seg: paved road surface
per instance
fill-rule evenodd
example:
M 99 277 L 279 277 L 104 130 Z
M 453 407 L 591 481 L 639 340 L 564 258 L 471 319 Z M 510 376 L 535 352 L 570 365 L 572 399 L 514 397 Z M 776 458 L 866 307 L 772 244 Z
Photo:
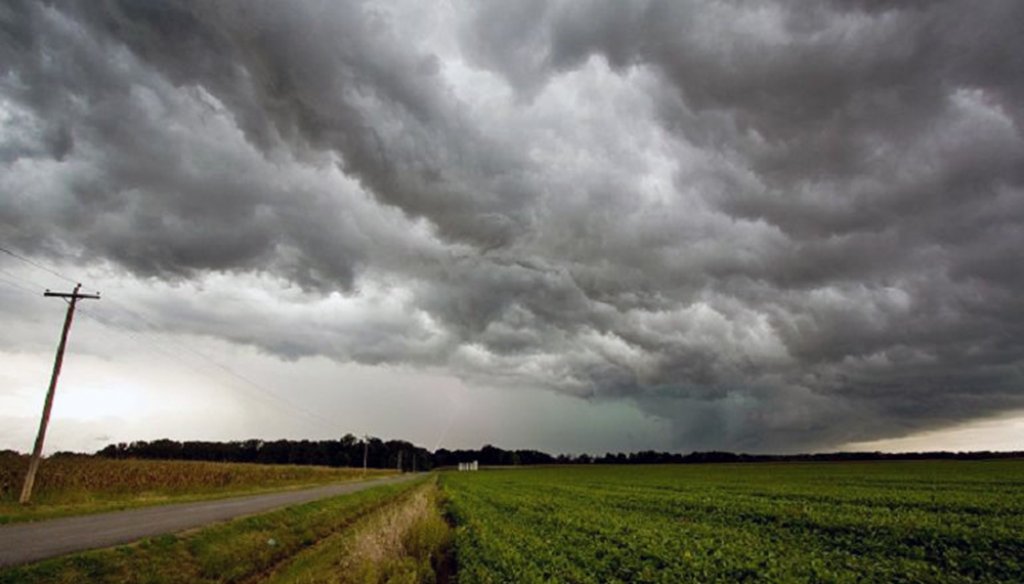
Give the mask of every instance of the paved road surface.
M 198 527 L 211 523 L 259 513 L 281 507 L 303 503 L 332 496 L 356 492 L 372 487 L 411 480 L 417 475 L 405 475 L 391 478 L 331 485 L 300 490 L 207 501 L 172 504 L 107 513 L 0 526 L 0 567 L 26 563 L 73 552 L 128 543 L 147 537 Z

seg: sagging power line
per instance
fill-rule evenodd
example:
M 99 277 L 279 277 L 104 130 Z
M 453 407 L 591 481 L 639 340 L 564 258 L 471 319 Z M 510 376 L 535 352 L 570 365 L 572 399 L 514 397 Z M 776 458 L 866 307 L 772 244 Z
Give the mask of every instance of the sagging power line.
M 25 263 L 70 283 L 80 285 L 77 281 L 28 258 L 4 247 L 0 245 L 0 252 L 8 255 Z
M 236 383 L 231 384 L 260 397 L 274 402 L 332 431 L 335 427 L 335 421 L 323 415 L 285 399 L 273 391 L 209 355 L 186 344 L 170 339 L 157 340 L 153 335 L 163 333 L 159 325 L 123 304 L 107 298 L 105 303 L 119 312 L 140 323 L 144 337 L 130 330 L 112 327 L 108 320 L 81 308 L 77 310 L 85 317 L 96 322 L 113 331 L 146 344 L 153 348 L 160 354 L 195 372 L 203 374 L 202 370 L 183 356 L 187 353 L 233 379 Z M 0 246 L 1 252 L 39 270 L 66 281 L 75 282 L 72 278 L 4 247 Z M 10 278 L 21 280 L 35 288 L 44 288 L 38 282 L 6 272 L 0 271 Z M 35 295 L 32 289 L 8 279 L 0 279 L 3 282 Z

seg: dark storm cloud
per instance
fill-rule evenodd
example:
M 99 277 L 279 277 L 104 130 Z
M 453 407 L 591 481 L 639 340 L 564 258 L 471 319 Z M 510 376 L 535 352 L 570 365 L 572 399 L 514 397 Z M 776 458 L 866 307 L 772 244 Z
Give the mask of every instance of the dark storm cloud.
M 221 305 L 149 306 L 169 327 L 256 345 L 287 358 L 316 354 L 375 363 L 402 362 L 448 367 L 473 380 L 540 387 L 598 399 L 627 399 L 675 424 L 679 447 L 763 450 L 820 447 L 901 434 L 1024 407 L 1024 304 L 1021 299 L 1024 238 L 1024 46 L 1020 3 L 777 3 L 697 2 L 490 3 L 446 9 L 416 4 L 304 3 L 14 3 L 1 9 L 3 241 L 32 254 L 67 253 L 110 260 L 136 275 L 195 282 L 216 271 L 236 275 L 240 286 L 295 282 L 305 296 L 261 299 L 264 318 L 252 320 Z M 342 305 L 330 304 L 332 290 L 346 292 Z

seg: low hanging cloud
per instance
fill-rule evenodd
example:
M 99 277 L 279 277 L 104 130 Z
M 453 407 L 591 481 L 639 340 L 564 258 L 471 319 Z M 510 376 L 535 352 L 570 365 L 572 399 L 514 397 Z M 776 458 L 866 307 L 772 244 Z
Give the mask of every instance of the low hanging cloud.
M 4 244 L 34 258 L 79 257 L 161 285 L 218 283 L 215 291 L 258 290 L 243 315 L 222 309 L 230 302 L 169 306 L 140 295 L 138 308 L 169 329 L 250 344 L 286 359 L 321 354 L 340 360 L 440 368 L 489 384 L 544 388 L 592 399 L 624 399 L 673 424 L 678 447 L 771 450 L 831 447 L 851 441 L 897 436 L 1024 407 L 1024 51 L 1019 2 L 752 4 L 732 2 L 525 2 L 470 4 L 282 2 L 12 2 L 0 8 L 0 231 Z

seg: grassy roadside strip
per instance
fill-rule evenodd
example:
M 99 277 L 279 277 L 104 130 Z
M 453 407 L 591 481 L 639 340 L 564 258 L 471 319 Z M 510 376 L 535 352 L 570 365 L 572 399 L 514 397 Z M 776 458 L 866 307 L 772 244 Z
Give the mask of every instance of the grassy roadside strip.
M 0 571 L 0 584 L 76 583 L 80 582 L 105 583 L 189 584 L 250 582 L 260 578 L 283 561 L 331 534 L 343 529 L 424 481 L 386 485 L 354 493 L 270 512 L 179 534 L 154 537 L 132 545 L 90 551 Z
M 298 584 L 314 582 L 324 584 L 397 582 L 402 583 L 425 583 L 448 582 L 453 576 L 454 567 L 451 556 L 451 530 L 440 512 L 440 492 L 436 478 L 396 498 L 380 509 L 361 518 L 348 529 L 334 534 L 289 559 L 261 581 L 265 584 Z

